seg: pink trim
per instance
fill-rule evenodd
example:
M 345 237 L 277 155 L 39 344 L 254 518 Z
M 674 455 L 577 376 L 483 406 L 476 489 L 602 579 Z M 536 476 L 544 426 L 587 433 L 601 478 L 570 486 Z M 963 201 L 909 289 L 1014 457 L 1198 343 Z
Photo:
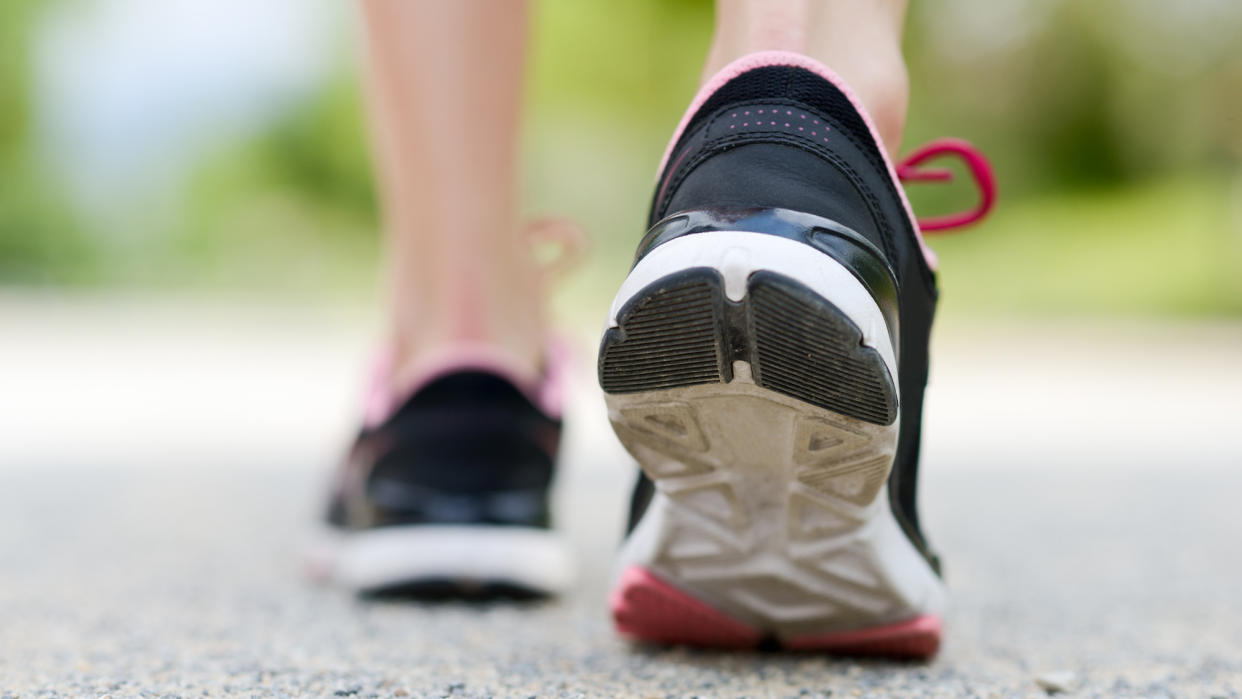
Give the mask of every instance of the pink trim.
M 662 580 L 646 569 L 639 566 L 631 566 L 624 571 L 610 598 L 610 605 L 616 629 L 622 635 L 635 641 L 729 648 L 750 648 L 756 646 L 763 636 L 759 631 L 722 613 Z
M 610 605 L 616 629 L 623 636 L 635 641 L 740 649 L 755 648 L 765 636 L 761 631 L 714 608 L 664 580 L 642 566 L 630 566 L 624 570 L 610 598 Z M 788 649 L 860 656 L 876 656 L 905 659 L 927 659 L 938 651 L 943 627 L 938 616 L 924 615 L 903 622 L 870 628 L 800 636 L 785 640 L 782 644 Z
M 897 177 L 897 173 L 874 124 L 860 100 L 844 80 L 824 64 L 804 55 L 787 51 L 763 51 L 744 56 L 727 65 L 706 82 L 695 96 L 676 129 L 666 149 L 657 172 L 657 178 L 663 173 L 672 151 L 692 118 L 710 97 L 730 81 L 744 73 L 759 68 L 773 66 L 791 66 L 805 69 L 822 77 L 841 90 L 861 116 L 877 144 L 889 174 L 894 183 L 921 249 L 928 264 L 933 270 L 937 268 L 938 262 L 934 252 L 926 245 L 909 201 Z
M 363 403 L 363 424 L 365 428 L 373 428 L 383 423 L 392 413 L 397 405 L 391 383 L 394 360 L 391 349 L 377 352 L 372 362 Z
M 965 161 L 980 192 L 980 201 L 975 209 L 960 213 L 918 220 L 921 230 L 925 232 L 938 231 L 966 226 L 984 218 L 994 206 L 996 198 L 996 180 L 991 165 L 983 155 L 968 142 L 960 139 L 945 138 L 930 142 L 909 155 L 898 165 L 897 172 L 902 182 L 941 181 L 950 181 L 953 177 L 952 171 L 945 169 L 921 169 L 917 166 L 928 160 L 944 155 L 957 155 Z
M 562 415 L 570 355 L 567 344 L 555 338 L 549 338 L 545 352 L 545 367 L 542 375 L 533 374 L 524 364 L 502 349 L 482 343 L 459 343 L 445 346 L 420 358 L 407 374 L 413 377 L 398 387 L 394 385 L 394 362 L 391 350 L 380 353 L 374 362 L 363 408 L 363 423 L 368 428 L 380 425 L 411 396 L 435 380 L 452 373 L 470 370 L 487 372 L 503 378 L 522 391 L 533 404 L 550 417 L 558 418 Z
M 569 342 L 559 336 L 547 336 L 545 347 L 543 375 L 538 385 L 538 393 L 533 402 L 549 417 L 559 418 L 563 416 L 565 407 L 565 397 L 567 393 L 573 361 L 573 352 Z

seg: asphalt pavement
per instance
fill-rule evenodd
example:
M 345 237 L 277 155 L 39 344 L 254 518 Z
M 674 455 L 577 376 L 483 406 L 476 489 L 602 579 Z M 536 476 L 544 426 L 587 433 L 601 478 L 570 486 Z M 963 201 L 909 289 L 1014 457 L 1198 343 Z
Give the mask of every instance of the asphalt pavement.
M 922 500 L 928 532 L 943 557 L 954 603 L 943 651 L 927 665 L 838 659 L 813 655 L 708 652 L 630 646 L 612 635 L 604 605 L 633 467 L 611 436 L 590 374 L 589 333 L 585 333 L 557 502 L 558 519 L 577 551 L 581 582 L 565 599 L 533 604 L 423 604 L 365 601 L 305 581 L 297 560 L 327 474 L 350 434 L 372 321 L 348 309 L 250 309 L 127 300 L 101 301 L 0 297 L 0 692 L 0 696 L 715 697 L 1008 696 L 1234 697 L 1242 695 L 1242 325 L 946 321 L 938 331 L 928 412 Z

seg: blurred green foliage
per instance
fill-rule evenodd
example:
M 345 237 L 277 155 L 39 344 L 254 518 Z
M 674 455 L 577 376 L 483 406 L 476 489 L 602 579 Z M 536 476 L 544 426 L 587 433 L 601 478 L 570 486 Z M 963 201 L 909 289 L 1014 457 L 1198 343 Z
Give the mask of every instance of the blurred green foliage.
M 67 197 L 52 175 L 42 167 L 32 145 L 33 113 L 31 102 L 31 76 L 30 27 L 47 4 L 38 0 L 5 0 L 0 6 L 0 281 L 43 284 L 85 280 L 92 277 L 96 252 L 85 238 Z
M 1242 73 L 1242 7 L 1204 0 L 1174 7 L 1146 0 L 972 2 L 968 0 L 912 2 L 906 44 L 913 92 L 906 146 L 946 134 L 971 139 L 992 157 L 1001 184 L 1001 205 L 991 220 L 970 233 L 933 240 L 945 270 L 942 281 L 950 309 L 991 312 L 1242 315 L 1242 308 Z M 82 230 L 53 181 L 41 175 L 30 150 L 28 45 L 22 28 L 36 16 L 35 0 L 10 0 L 0 11 L 0 184 L 0 281 L 54 280 L 242 287 L 262 291 L 350 293 L 371 288 L 379 227 L 354 63 L 343 50 L 340 74 L 264 130 L 212 154 L 197 166 L 174 221 L 159 221 L 151 265 L 99 265 L 109 245 L 107 231 Z M 596 253 L 558 297 L 563 313 L 596 312 L 621 278 L 643 225 L 653 173 L 668 136 L 696 86 L 710 36 L 712 11 L 708 0 L 638 0 L 618 4 L 544 0 L 534 5 L 524 181 L 530 213 L 567 213 L 590 230 Z M 917 209 L 929 214 L 970 205 L 969 186 L 923 185 L 911 192 Z

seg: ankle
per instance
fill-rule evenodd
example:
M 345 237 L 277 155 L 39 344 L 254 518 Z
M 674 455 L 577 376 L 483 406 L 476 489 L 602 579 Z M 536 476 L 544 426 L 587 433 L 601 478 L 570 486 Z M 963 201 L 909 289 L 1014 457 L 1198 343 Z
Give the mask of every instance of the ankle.
M 452 360 L 454 354 L 501 357 L 522 376 L 537 377 L 543 363 L 545 332 L 542 286 L 524 258 L 525 247 L 466 258 L 459 248 L 440 255 L 440 249 L 429 246 L 428 256 L 443 261 L 426 269 L 400 269 L 393 273 L 392 299 L 389 306 L 392 368 L 389 378 L 392 388 L 398 392 L 421 380 L 426 368 Z
M 842 77 L 864 106 L 881 138 L 884 146 L 891 156 L 895 157 L 899 150 L 906 121 L 909 99 L 909 85 L 907 69 L 898 46 L 876 48 L 874 53 L 863 61 L 832 63 L 821 58 L 814 51 L 808 55 L 826 64 Z
M 901 31 L 904 20 L 904 0 L 889 0 L 865 3 L 830 1 L 811 3 L 801 0 L 719 0 L 715 32 L 704 75 L 705 80 L 729 63 L 748 54 L 770 50 L 791 51 L 805 55 L 827 65 L 845 81 L 860 99 L 877 128 L 887 150 L 896 154 L 904 128 L 908 103 L 908 76 L 900 45 Z
M 386 380 L 393 393 L 402 394 L 423 382 L 428 375 L 438 374 L 450 369 L 479 369 L 501 374 L 521 386 L 537 385 L 544 371 L 544 351 L 538 342 L 521 343 L 515 342 L 506 344 L 494 341 L 475 339 L 453 339 L 410 341 L 398 338 L 392 345 L 390 369 Z

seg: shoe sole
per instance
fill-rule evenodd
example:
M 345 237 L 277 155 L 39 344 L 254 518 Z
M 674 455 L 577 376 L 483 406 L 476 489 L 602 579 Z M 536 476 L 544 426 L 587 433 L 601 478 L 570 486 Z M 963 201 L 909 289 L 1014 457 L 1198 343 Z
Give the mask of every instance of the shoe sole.
M 367 595 L 399 594 L 406 591 L 415 596 L 485 596 L 550 596 L 564 593 L 573 584 L 574 572 L 565 542 L 555 533 L 540 529 L 506 526 L 413 525 L 385 527 L 362 532 L 345 533 L 325 528 L 306 551 L 304 558 L 305 572 L 313 579 L 335 583 Z
M 614 430 L 656 486 L 656 495 L 623 549 L 621 571 L 611 599 L 614 621 L 621 634 L 642 641 L 732 647 L 768 645 L 851 654 L 928 658 L 938 648 L 945 595 L 941 582 L 898 527 L 888 501 L 887 484 L 900 428 L 896 361 L 882 313 L 861 283 L 836 261 L 795 241 L 756 233 L 724 231 L 686 236 L 658 247 L 635 266 L 618 295 L 601 346 L 599 372 Z

